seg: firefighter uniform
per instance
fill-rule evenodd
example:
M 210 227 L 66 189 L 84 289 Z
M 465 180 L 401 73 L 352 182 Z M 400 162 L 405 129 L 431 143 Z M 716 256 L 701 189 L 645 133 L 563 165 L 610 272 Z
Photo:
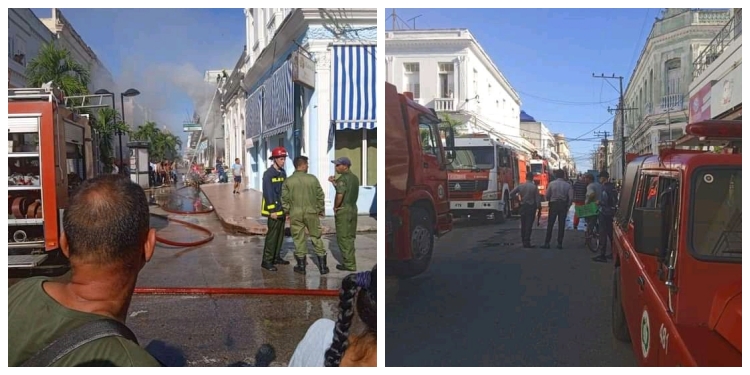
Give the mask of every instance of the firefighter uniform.
M 304 171 L 296 170 L 283 184 L 281 198 L 284 212 L 286 212 L 290 219 L 291 234 L 295 245 L 294 255 L 297 265 L 293 271 L 304 274 L 306 266 L 307 245 L 305 229 L 308 232 L 317 257 L 320 274 L 326 274 L 330 271 L 327 267 L 326 251 L 321 238 L 322 234 L 321 226 L 319 217 L 325 213 L 325 195 L 318 178 Z
M 287 154 L 283 147 L 277 147 L 272 152 L 271 160 L 274 160 L 274 164 L 266 170 L 263 176 L 263 196 L 261 204 L 261 212 L 262 216 L 267 217 L 268 229 L 265 240 L 262 263 L 262 268 L 272 271 L 277 271 L 275 264 L 289 264 L 289 262 L 282 259 L 280 255 L 280 251 L 283 243 L 285 226 L 285 213 L 282 206 L 282 198 L 281 200 L 282 186 L 286 178 L 286 173 L 277 158 L 286 158 Z M 276 220 L 270 216 L 275 213 L 277 216 Z
M 352 272 L 356 271 L 355 244 L 358 214 L 357 204 L 359 188 L 359 179 L 348 168 L 351 164 L 350 160 L 344 156 L 332 162 L 338 166 L 341 165 L 348 167 L 340 172 L 339 176 L 335 179 L 334 183 L 336 190 L 336 195 L 342 195 L 343 197 L 341 204 L 338 208 L 334 207 L 335 213 L 336 236 L 339 248 L 342 254 L 343 262 L 335 268 Z

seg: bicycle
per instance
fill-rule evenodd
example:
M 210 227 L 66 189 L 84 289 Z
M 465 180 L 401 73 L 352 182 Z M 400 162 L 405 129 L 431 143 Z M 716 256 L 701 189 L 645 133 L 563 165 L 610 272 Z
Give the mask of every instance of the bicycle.
M 576 213 L 578 216 L 586 221 L 585 241 L 585 245 L 590 251 L 594 253 L 598 251 L 599 245 L 598 207 L 595 203 L 590 203 L 582 206 L 576 206 Z
M 587 217 L 586 220 L 585 243 L 586 247 L 593 253 L 597 252 L 600 244 L 599 231 L 598 214 L 597 216 Z

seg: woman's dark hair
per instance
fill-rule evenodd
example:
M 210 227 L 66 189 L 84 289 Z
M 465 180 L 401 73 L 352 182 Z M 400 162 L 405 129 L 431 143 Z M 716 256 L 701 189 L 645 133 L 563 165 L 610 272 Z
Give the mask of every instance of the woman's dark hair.
M 340 290 L 339 315 L 335 326 L 332 344 L 325 354 L 325 367 L 338 367 L 344 354 L 349 346 L 349 333 L 354 313 L 354 305 L 356 297 L 356 308 L 359 317 L 366 326 L 365 335 L 377 335 L 377 271 L 375 265 L 372 270 L 348 275 L 342 281 L 342 286 Z

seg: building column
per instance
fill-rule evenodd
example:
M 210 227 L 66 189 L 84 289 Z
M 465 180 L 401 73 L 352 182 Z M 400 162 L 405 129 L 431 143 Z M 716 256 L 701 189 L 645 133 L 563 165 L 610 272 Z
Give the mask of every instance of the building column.
M 310 172 L 318 177 L 325 194 L 325 203 L 327 212 L 332 209 L 332 193 L 331 186 L 327 178 L 335 172 L 330 161 L 334 158 L 334 148 L 328 149 L 328 141 L 332 115 L 331 111 L 332 79 L 331 63 L 332 57 L 332 48 L 328 41 L 310 40 L 309 45 L 309 51 L 314 55 L 316 73 L 315 88 L 308 105 L 309 119 L 309 136 Z

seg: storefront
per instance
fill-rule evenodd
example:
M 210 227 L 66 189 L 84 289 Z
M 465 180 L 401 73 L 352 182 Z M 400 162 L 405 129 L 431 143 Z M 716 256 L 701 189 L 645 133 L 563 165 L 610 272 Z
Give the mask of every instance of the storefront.
M 329 156 L 333 159 L 346 156 L 352 161 L 351 170 L 361 182 L 358 205 L 360 214 L 374 214 L 376 210 L 377 156 L 377 130 L 376 49 L 375 45 L 333 45 L 332 72 L 331 119 L 329 138 Z M 330 193 L 334 197 L 333 186 L 329 185 Z M 334 174 L 334 166 L 330 165 L 330 173 Z
M 246 103 L 246 148 L 248 164 L 247 169 L 251 189 L 261 189 L 263 172 L 272 165 L 268 158 L 273 148 L 281 146 L 286 148 L 289 155 L 285 167 L 290 174 L 293 169 L 292 161 L 293 155 L 293 142 L 292 138 L 294 121 L 294 84 L 292 80 L 292 66 L 290 61 L 284 61 L 263 84 L 250 95 Z

